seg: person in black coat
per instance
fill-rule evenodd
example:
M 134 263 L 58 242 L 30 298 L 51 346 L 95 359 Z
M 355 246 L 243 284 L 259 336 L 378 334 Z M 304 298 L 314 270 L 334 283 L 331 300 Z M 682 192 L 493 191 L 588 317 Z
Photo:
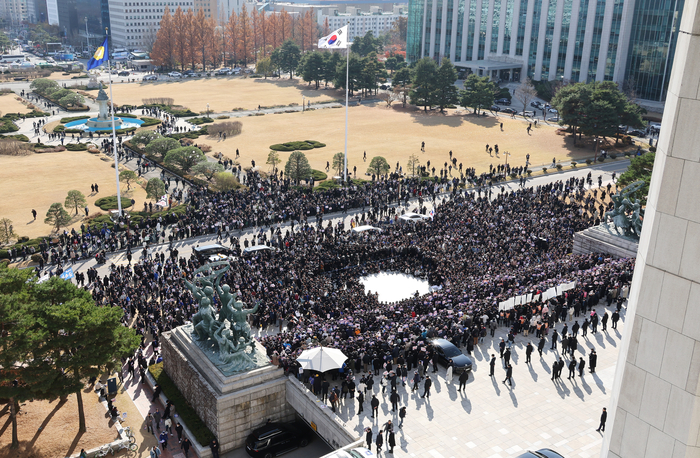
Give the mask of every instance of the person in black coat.
M 605 432 L 605 425 L 607 418 L 607 413 L 606 408 L 603 408 L 603 410 L 600 419 L 600 424 L 597 430 L 595 430 L 599 432 L 601 431 Z
M 373 395 L 371 401 L 372 413 L 371 417 L 373 418 L 378 415 L 379 400 L 376 397 L 376 395 Z
M 534 348 L 531 342 L 528 342 L 526 349 L 526 364 L 530 363 L 531 361 L 531 355 L 534 349 Z
M 597 355 L 594 349 L 591 349 L 591 351 L 589 355 L 589 365 L 590 371 L 591 373 L 595 373 L 595 368 L 597 364 Z
M 366 429 L 365 427 L 367 448 L 371 450 L 373 434 L 371 428 L 367 427 Z
M 502 383 L 505 384 L 506 382 L 507 381 L 511 387 L 512 385 L 512 366 L 509 364 L 506 369 L 506 377 Z
M 542 336 L 538 344 L 538 350 L 540 357 L 542 357 L 542 353 L 546 342 L 544 336 Z
M 494 376 L 494 372 L 496 360 L 495 354 L 492 354 L 492 357 L 490 361 L 490 374 L 488 374 L 492 377 Z
M 380 433 L 376 436 L 375 442 L 377 450 L 377 453 L 380 453 L 383 445 L 383 436 L 380 431 Z
M 569 364 L 568 367 L 569 371 L 569 375 L 568 379 L 570 379 L 573 377 L 575 377 L 576 365 L 576 360 L 574 359 L 572 359 Z
M 466 384 L 469 378 L 469 371 L 465 370 L 460 374 L 459 379 L 460 384 L 458 390 L 459 391 L 465 390 Z M 494 360 L 495 362 L 495 357 Z
M 429 399 L 430 395 L 430 390 L 432 385 L 432 381 L 430 378 L 430 376 L 426 376 L 426 379 L 424 383 L 424 393 L 421 397 L 423 398 L 427 396 Z
M 397 392 L 395 388 L 391 393 L 390 397 L 390 401 L 392 405 L 392 411 L 396 411 L 398 407 L 398 403 L 400 399 L 400 397 Z
M 390 431 L 388 435 L 388 443 L 390 448 L 389 453 L 392 453 L 393 455 L 393 448 L 394 448 L 396 444 L 395 439 L 395 435 L 393 431 Z
M 579 365 L 578 366 L 579 372 L 579 376 L 582 377 L 584 369 L 586 364 L 584 359 L 582 358 L 584 357 L 580 357 Z
M 363 412 L 364 394 L 362 391 L 360 391 L 357 396 L 357 398 L 359 406 L 358 415 Z

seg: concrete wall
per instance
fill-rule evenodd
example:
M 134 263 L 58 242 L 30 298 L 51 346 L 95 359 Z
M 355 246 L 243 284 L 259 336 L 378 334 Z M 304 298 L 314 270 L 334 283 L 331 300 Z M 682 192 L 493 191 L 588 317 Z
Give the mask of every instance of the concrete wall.
M 316 396 L 294 377 L 288 377 L 286 384 L 286 399 L 290 406 L 309 424 L 313 423 L 316 427 L 316 431 L 329 445 L 335 449 L 341 448 L 353 444 L 360 439 L 360 434 L 353 430 L 337 416 L 332 412 L 330 407 L 321 402 Z
M 605 434 L 601 457 L 629 458 L 681 458 L 700 457 L 700 292 L 700 147 L 700 130 L 696 127 L 700 114 L 700 15 L 698 1 L 685 4 L 657 152 L 631 291 L 625 329 L 609 408 L 608 429 Z
M 573 254 L 603 253 L 611 255 L 618 258 L 636 258 L 638 249 L 638 243 L 612 234 L 603 226 L 595 226 L 574 234 Z

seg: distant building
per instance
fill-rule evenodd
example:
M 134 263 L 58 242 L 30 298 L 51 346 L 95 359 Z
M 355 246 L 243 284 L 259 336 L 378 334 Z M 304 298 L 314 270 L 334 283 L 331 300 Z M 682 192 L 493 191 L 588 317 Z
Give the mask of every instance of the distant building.
M 33 0 L 2 0 L 0 3 L 0 15 L 13 25 L 18 25 L 25 21 L 33 22 L 29 19 L 35 17 L 34 6 Z
M 460 0 L 458 4 L 452 0 L 410 0 L 408 15 L 407 60 L 414 61 L 426 56 L 439 61 L 444 58 L 449 59 L 459 68 L 501 80 L 521 80 L 526 76 L 536 80 L 563 80 L 578 82 L 611 80 L 621 85 L 632 85 L 639 98 L 663 103 L 665 98 L 684 0 Z

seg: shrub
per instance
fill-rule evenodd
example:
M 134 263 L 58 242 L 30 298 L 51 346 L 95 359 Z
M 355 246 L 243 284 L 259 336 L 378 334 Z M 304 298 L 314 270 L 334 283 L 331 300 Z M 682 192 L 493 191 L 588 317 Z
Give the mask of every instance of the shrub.
M 2 133 L 15 132 L 19 130 L 19 126 L 18 128 L 14 123 L 13 120 L 8 118 L 6 116 L 2 118 L 0 118 L 0 134 Z
M 571 164 L 571 168 L 575 168 L 577 164 L 577 162 L 572 161 Z
M 214 124 L 210 126 L 205 126 L 209 135 L 216 136 L 220 133 L 225 134 L 229 137 L 235 136 L 240 134 L 242 130 L 242 123 L 239 121 L 228 121 Z
M 79 120 L 88 119 L 91 117 L 87 115 L 82 115 L 84 116 L 67 117 L 61 118 L 60 121 L 63 124 L 69 123 L 70 122 Z
M 207 123 L 212 123 L 215 121 L 211 118 L 206 116 L 204 117 L 197 117 L 189 119 L 188 122 L 195 125 L 199 125 Z
M 526 172 L 529 178 L 530 175 L 531 176 L 532 171 L 531 170 L 527 170 Z
M 200 144 L 199 147 L 203 152 L 208 153 L 206 152 L 211 152 L 212 148 L 210 145 L 202 144 Z
M 656 146 L 651 146 L 649 149 L 650 152 L 656 152 L 657 150 Z
M 39 263 L 42 258 L 40 253 L 35 253 L 31 255 L 31 261 L 37 263 Z
M 101 209 L 106 211 L 118 208 L 117 197 L 115 196 L 108 196 L 96 200 L 95 205 Z M 126 208 L 131 206 L 131 200 L 125 197 L 121 197 L 122 208 Z
M 140 119 L 145 122 L 140 126 L 143 127 L 147 127 L 160 124 L 162 122 L 158 119 L 149 117 L 144 117 Z
M 542 167 L 542 171 L 545 173 L 547 173 L 548 168 L 546 167 Z
M 322 181 L 327 179 L 327 175 L 325 172 L 313 169 L 312 170 L 312 176 L 315 181 Z
M 556 167 L 558 171 L 561 171 L 563 167 L 561 164 L 556 164 Z
M 222 116 L 218 116 L 216 119 L 222 120 L 226 119 L 230 119 L 230 116 L 224 115 L 220 115 Z
M 597 161 L 602 163 L 603 162 L 605 161 L 605 158 L 601 156 L 600 155 L 597 159 Z
M 626 157 L 630 157 L 631 153 L 630 155 L 630 152 L 625 152 L 624 155 Z
M 139 116 L 128 113 L 117 113 L 117 116 L 121 118 L 139 118 L 137 117 Z
M 158 105 L 171 106 L 175 103 L 173 98 L 161 97 L 163 98 L 152 98 L 142 99 L 142 103 L 145 105 Z
M 340 188 L 340 187 L 335 181 L 331 180 L 329 181 L 324 181 L 314 188 L 314 192 L 320 192 Z
M 289 142 L 281 144 L 274 144 L 269 147 L 271 150 L 280 151 L 310 150 L 316 148 L 321 148 L 326 146 L 325 144 L 312 140 L 306 140 L 302 141 L 297 141 Z
M 510 174 L 510 178 L 513 179 L 514 179 L 518 176 L 517 175 L 515 172 L 511 172 Z
M 74 144 L 70 143 L 65 145 L 66 149 L 69 151 L 86 151 L 88 148 L 88 144 L 82 143 L 76 143 Z
M 149 371 L 161 388 L 163 394 L 177 406 L 177 411 L 181 419 L 192 433 L 197 441 L 203 445 L 209 444 L 216 437 L 207 427 L 187 401 L 163 369 L 163 363 L 159 363 L 149 367 Z
M 13 139 L 21 142 L 29 142 L 29 138 L 26 135 L 22 134 L 17 134 L 13 135 L 0 135 L 0 139 L 1 138 Z
M 617 154 L 613 153 L 610 153 L 609 156 L 611 159 L 615 159 L 617 158 Z
M 587 165 L 591 165 L 593 161 L 590 159 L 586 159 L 586 163 Z

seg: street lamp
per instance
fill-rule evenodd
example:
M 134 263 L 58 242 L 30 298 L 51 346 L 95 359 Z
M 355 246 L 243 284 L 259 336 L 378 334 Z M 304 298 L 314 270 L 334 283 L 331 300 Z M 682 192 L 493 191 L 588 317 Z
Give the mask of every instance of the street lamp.
M 303 96 L 302 94 L 302 112 L 304 112 L 305 98 L 304 94 Z
M 209 107 L 209 103 L 207 103 L 207 109 L 206 111 L 208 117 L 209 115 L 209 110 L 210 112 Z

